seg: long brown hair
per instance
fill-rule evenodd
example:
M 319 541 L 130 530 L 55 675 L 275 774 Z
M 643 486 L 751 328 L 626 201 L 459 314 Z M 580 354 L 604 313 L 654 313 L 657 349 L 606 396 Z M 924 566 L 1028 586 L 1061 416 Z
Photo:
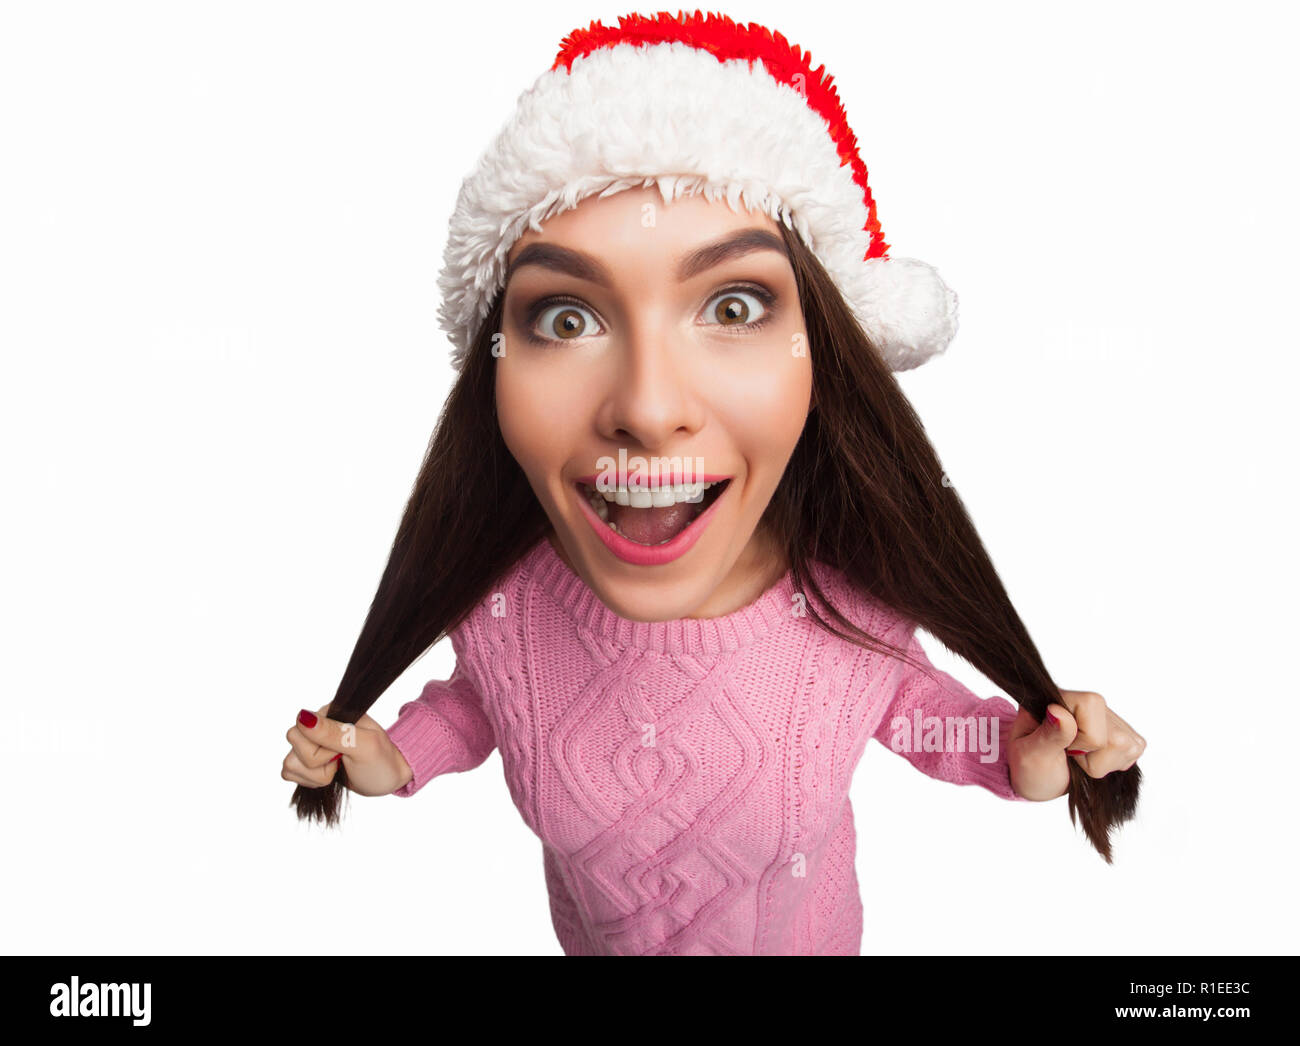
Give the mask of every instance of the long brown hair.
M 955 488 L 950 486 L 918 415 L 826 272 L 795 231 L 780 227 L 796 279 L 813 365 L 814 405 L 780 483 L 759 523 L 786 549 L 797 590 L 809 594 L 808 609 L 817 625 L 850 642 L 906 659 L 905 652 L 857 628 L 826 598 L 809 567 L 813 560 L 840 569 L 849 580 L 972 664 L 1041 722 L 1047 706 L 1061 697 L 1012 604 Z M 551 525 L 500 433 L 495 404 L 492 336 L 500 327 L 503 292 L 496 296 L 438 419 L 369 612 L 328 712 L 335 721 L 355 722 L 416 659 L 456 627 Z M 1093 779 L 1070 759 L 1069 814 L 1108 863 L 1111 859 L 1110 830 L 1134 816 L 1141 776 L 1138 766 Z M 297 786 L 291 799 L 300 818 L 336 824 L 347 777 L 341 762 L 329 786 Z

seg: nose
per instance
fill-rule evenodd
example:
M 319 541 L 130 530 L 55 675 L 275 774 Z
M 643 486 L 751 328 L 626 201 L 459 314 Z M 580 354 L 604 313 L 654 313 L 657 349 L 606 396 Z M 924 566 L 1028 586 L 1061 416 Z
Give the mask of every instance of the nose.
M 676 343 L 678 339 L 661 323 L 641 322 L 629 331 L 617 349 L 617 364 L 607 372 L 610 383 L 599 418 L 602 435 L 609 440 L 654 452 L 663 449 L 687 449 L 679 445 L 702 428 L 706 414 L 698 369 L 692 368 L 687 345 Z

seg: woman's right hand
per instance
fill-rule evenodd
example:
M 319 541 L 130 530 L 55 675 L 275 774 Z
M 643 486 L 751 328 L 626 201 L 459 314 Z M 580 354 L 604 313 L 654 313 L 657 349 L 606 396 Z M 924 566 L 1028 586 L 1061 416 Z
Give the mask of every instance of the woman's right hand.
M 305 708 L 285 736 L 292 748 L 283 762 L 282 778 L 310 788 L 324 787 L 331 782 L 341 762 L 346 768 L 346 786 L 351 791 L 364 796 L 388 795 L 413 779 L 413 772 L 384 729 L 371 716 L 363 715 L 354 726 L 327 718 L 328 703 L 313 714 Z

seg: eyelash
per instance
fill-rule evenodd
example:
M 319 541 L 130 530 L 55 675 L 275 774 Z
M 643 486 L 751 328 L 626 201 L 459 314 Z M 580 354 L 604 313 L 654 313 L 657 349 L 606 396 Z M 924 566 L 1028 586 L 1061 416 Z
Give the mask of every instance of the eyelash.
M 738 291 L 753 295 L 764 305 L 764 314 L 757 320 L 742 324 L 702 324 L 719 328 L 730 334 L 738 336 L 748 334 L 766 325 L 775 317 L 777 296 L 766 288 L 756 284 L 742 283 L 725 287 L 712 294 L 705 305 Z M 525 322 L 525 336 L 532 344 L 549 345 L 578 339 L 551 338 L 535 333 L 534 328 L 541 315 L 550 308 L 561 305 L 571 305 L 590 312 L 594 311 L 579 299 L 570 295 L 557 295 L 544 298 L 532 304 L 527 311 Z

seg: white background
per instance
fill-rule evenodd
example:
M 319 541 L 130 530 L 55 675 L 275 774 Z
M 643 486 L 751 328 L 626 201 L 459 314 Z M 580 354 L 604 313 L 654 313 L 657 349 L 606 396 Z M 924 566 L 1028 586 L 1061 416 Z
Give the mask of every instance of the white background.
M 512 806 L 496 752 L 476 771 L 439 777 L 412 799 L 352 797 L 345 826 L 330 832 L 295 820 L 280 769 L 296 710 L 329 702 L 350 654 L 450 380 L 435 281 L 459 181 L 570 30 L 635 8 L 595 3 L 5 4 L 0 15 L 0 443 L 3 449 L 4 950 L 19 953 L 559 953 L 547 910 L 540 845 Z M 929 779 L 874 743 L 854 778 L 866 953 L 1275 953 L 1295 950 L 1294 542 L 1297 175 L 1292 16 L 1283 5 L 804 3 L 721 7 L 779 30 L 830 70 L 856 132 L 892 253 L 931 262 L 961 297 L 961 330 L 947 355 L 901 378 L 1057 683 L 1099 692 L 1148 739 L 1140 817 L 1120 831 L 1109 868 L 1069 823 L 1065 801 L 1022 805 Z M 382 724 L 454 663 L 448 641 L 414 664 L 371 711 Z M 997 689 L 930 640 L 931 657 L 983 696 Z

